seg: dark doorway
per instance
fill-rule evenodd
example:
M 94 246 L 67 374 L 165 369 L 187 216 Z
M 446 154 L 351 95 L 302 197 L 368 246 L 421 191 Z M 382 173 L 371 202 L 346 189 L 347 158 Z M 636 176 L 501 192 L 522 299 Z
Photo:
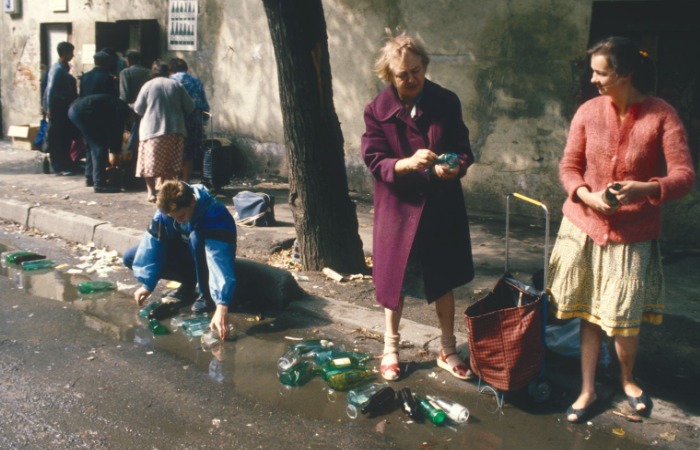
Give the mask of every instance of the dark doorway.
M 601 1 L 593 2 L 589 46 L 603 38 L 613 35 L 625 36 L 635 40 L 657 63 L 657 83 L 655 95 L 667 101 L 675 107 L 687 129 L 694 163 L 698 167 L 700 148 L 700 28 L 697 24 L 697 1 L 678 0 L 680 1 Z M 586 61 L 586 72 L 582 81 L 581 98 L 582 102 L 596 96 L 597 92 L 590 83 L 591 72 Z
M 136 49 L 141 52 L 142 64 L 147 67 L 150 67 L 153 61 L 161 56 L 159 25 L 157 20 L 152 19 L 150 20 L 124 20 L 113 22 L 97 22 L 95 30 L 95 41 L 97 50 L 107 47 L 112 47 L 118 52 L 124 55 L 128 49 Z

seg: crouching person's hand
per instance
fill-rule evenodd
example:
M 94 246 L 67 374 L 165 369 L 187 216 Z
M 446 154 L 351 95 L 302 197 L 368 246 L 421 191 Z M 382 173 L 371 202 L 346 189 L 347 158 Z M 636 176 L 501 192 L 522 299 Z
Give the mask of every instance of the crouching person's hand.
M 210 328 L 218 333 L 219 336 L 222 340 L 227 338 L 229 334 L 228 317 L 228 305 L 218 304 L 217 303 L 216 308 L 210 324 Z
M 141 307 L 146 299 L 150 296 L 151 292 L 144 287 L 142 286 L 135 291 L 133 297 L 139 307 Z

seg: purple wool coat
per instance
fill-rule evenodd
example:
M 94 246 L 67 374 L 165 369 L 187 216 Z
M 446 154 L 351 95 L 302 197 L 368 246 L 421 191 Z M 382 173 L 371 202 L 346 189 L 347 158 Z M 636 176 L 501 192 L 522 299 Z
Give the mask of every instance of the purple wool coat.
M 378 304 L 395 311 L 398 307 L 408 259 L 412 251 L 423 268 L 426 299 L 431 303 L 454 288 L 473 280 L 474 274 L 467 214 L 460 180 L 474 160 L 469 141 L 469 132 L 463 121 L 460 101 L 455 94 L 426 79 L 414 119 L 403 107 L 393 86 L 388 86 L 365 108 L 364 115 L 366 130 L 362 137 L 362 156 L 374 179 L 373 276 Z M 423 147 L 438 154 L 457 153 L 460 159 L 460 176 L 450 181 L 439 180 L 428 171 L 417 171 L 401 176 L 395 175 L 394 166 L 398 160 L 410 156 Z

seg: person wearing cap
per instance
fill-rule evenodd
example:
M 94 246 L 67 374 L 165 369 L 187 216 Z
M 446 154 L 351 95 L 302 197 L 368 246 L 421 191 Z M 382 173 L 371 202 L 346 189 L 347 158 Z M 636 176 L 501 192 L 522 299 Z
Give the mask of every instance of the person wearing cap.
M 227 314 L 237 285 L 235 267 L 236 241 L 237 237 L 234 219 L 226 207 L 212 196 L 202 184 L 191 185 L 181 181 L 169 180 L 163 184 L 157 198 L 157 210 L 148 229 L 139 245 L 126 251 L 123 257 L 124 264 L 133 271 L 134 276 L 143 285 L 134 292 L 134 298 L 139 308 L 155 289 L 160 279 L 178 280 L 182 285 L 171 296 L 179 301 L 179 306 L 192 305 L 192 311 L 198 313 L 213 312 L 210 328 L 218 333 L 223 340 L 229 333 Z M 199 287 L 199 296 L 193 303 L 195 286 Z

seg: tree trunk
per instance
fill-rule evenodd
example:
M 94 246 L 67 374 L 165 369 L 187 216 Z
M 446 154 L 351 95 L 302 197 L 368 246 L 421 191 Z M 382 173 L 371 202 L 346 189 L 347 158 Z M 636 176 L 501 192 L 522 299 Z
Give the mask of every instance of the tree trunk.
M 366 270 L 355 207 L 349 196 L 343 146 L 344 142 L 334 105 L 325 20 L 321 0 L 263 0 L 276 57 L 286 148 L 290 167 L 289 178 L 290 192 L 289 203 L 293 214 L 302 263 L 305 270 L 319 270 L 327 266 L 341 273 L 357 273 Z

